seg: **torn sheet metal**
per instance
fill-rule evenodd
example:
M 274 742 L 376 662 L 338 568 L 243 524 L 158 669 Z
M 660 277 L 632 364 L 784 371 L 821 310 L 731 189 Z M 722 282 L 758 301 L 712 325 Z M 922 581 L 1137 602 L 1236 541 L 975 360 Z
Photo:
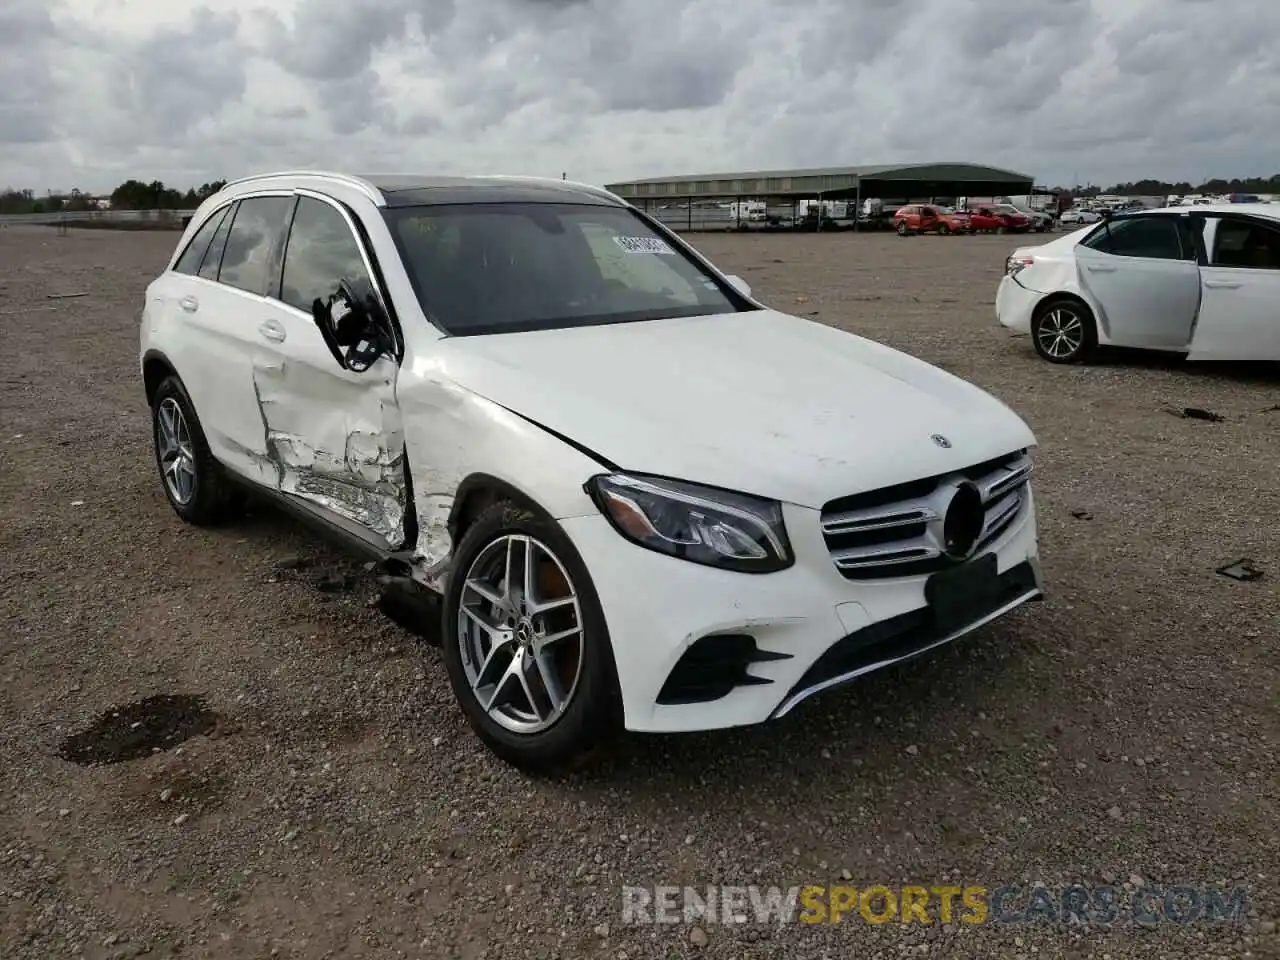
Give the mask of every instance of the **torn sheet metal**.
M 574 516 L 597 510 L 578 483 L 565 485 L 565 475 L 586 478 L 603 467 L 570 444 L 497 403 L 459 385 L 425 362 L 400 378 L 397 392 L 410 459 L 418 533 L 411 555 L 412 577 L 430 589 L 443 592 L 455 549 L 448 523 L 461 482 L 477 473 L 493 477 L 522 492 L 554 517 Z
M 404 438 L 398 409 L 394 400 L 394 365 L 389 373 L 374 369 L 354 380 L 295 361 L 255 362 L 253 374 L 255 393 L 263 420 L 265 457 L 276 466 L 278 491 L 303 499 L 365 527 L 386 540 L 392 549 L 403 545 L 407 494 L 404 476 Z

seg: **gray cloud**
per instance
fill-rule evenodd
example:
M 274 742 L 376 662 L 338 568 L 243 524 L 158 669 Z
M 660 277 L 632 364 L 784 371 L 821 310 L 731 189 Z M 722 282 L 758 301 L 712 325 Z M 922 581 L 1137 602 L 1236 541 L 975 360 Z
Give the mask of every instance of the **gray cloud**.
M 1280 5 L 1244 0 L 817 0 L 288 0 L 268 6 L 264 0 L 129 0 L 127 22 L 91 20 L 92 0 L 3 0 L 0 11 L 0 181 L 36 188 L 68 182 L 105 189 L 129 175 L 202 180 L 269 166 L 328 165 L 352 169 L 498 170 L 608 180 L 670 172 L 964 159 L 1023 169 L 1049 181 L 1267 174 L 1280 170 Z
M 165 27 L 121 50 L 109 81 L 118 111 L 131 119 L 124 129 L 133 133 L 142 132 L 149 138 L 164 143 L 184 135 L 190 128 L 206 118 L 215 117 L 226 105 L 240 101 L 247 89 L 247 51 L 238 36 L 239 19 L 235 14 L 221 14 L 202 6 L 195 9 L 188 24 L 180 28 Z
M 56 31 L 49 5 L 41 0 L 6 0 L 0 11 L 0 144 L 26 145 L 43 143 L 55 137 L 55 128 L 51 113 L 44 105 L 57 101 L 58 90 L 50 65 L 50 59 L 56 55 Z

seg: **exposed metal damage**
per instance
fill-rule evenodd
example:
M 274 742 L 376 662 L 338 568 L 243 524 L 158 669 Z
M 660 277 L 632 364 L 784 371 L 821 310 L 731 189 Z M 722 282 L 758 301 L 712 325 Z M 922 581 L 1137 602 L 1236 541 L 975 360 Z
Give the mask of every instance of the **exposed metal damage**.
M 402 427 L 389 380 L 381 390 L 368 380 L 347 383 L 302 364 L 255 363 L 252 381 L 265 432 L 263 455 L 276 468 L 278 492 L 301 498 L 365 527 L 386 540 L 391 550 L 404 545 L 407 492 L 404 477 L 404 441 Z M 334 398 L 335 386 L 347 396 Z
M 443 591 L 444 579 L 453 551 L 453 544 L 448 523 L 455 499 L 452 494 L 426 492 L 415 495 L 418 524 L 418 538 L 413 550 L 413 563 L 417 577 L 429 588 Z

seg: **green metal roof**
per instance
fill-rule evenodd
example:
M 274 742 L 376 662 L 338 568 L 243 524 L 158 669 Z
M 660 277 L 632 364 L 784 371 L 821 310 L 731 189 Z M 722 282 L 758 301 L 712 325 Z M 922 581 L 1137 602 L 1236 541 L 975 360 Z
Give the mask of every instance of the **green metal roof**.
M 1031 184 L 1034 178 L 1028 174 L 964 162 L 941 162 L 922 164 L 870 165 L 855 167 L 819 168 L 673 176 L 637 180 L 608 185 L 606 189 L 622 197 L 697 196 L 808 194 L 855 189 L 860 181 L 910 181 L 934 183 L 970 183 Z

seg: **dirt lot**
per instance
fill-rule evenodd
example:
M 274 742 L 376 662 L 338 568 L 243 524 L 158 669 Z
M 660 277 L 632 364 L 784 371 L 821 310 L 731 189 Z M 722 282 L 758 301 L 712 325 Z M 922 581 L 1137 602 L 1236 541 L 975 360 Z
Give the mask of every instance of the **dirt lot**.
M 0 440 L 0 744 L 0 957 L 632 957 L 1263 957 L 1280 955 L 1280 691 L 1277 687 L 1280 595 L 1280 375 L 1272 369 L 1208 369 L 1122 355 L 1093 368 L 1053 368 L 994 325 L 991 306 L 1008 238 L 898 238 L 891 236 L 701 236 L 695 242 L 772 305 L 885 341 L 985 386 L 1026 417 L 1041 439 L 1037 478 L 1042 554 L 1050 599 L 942 652 L 816 700 L 769 728 L 684 738 L 628 738 L 618 756 L 565 782 L 532 781 L 492 760 L 465 728 L 436 655 L 371 607 L 376 590 L 360 569 L 269 511 L 221 533 L 183 527 L 166 505 L 149 454 L 149 425 L 135 363 L 141 292 L 173 247 L 173 234 L 0 229 L 3 428 Z M 624 926 L 621 885 L 838 883 L 844 870 L 855 884 L 1173 885 L 1248 887 L 1249 922 L 1103 930 L 1060 925 L 871 925 L 852 915 L 839 926 Z M 194 737 L 176 747 L 103 767 L 73 764 L 102 739 L 65 742 L 109 711 L 158 694 L 204 698 L 173 707 Z M 1218 565 L 1249 556 L 1267 573 L 1249 584 L 1214 574 Z M 126 738 L 147 732 L 143 715 L 114 718 Z M 1188 406 L 1224 416 L 1215 424 L 1171 415 Z

